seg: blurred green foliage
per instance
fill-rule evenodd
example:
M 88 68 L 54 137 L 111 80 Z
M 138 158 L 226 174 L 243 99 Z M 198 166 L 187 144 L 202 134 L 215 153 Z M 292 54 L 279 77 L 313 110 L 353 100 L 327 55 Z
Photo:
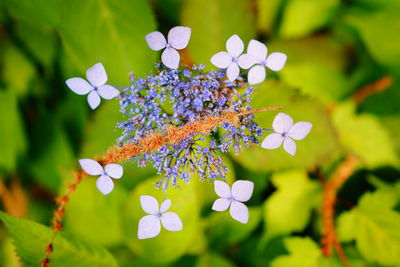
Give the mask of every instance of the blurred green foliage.
M 255 181 L 255 192 L 249 203 L 250 219 L 246 226 L 231 219 L 228 213 L 217 213 L 210 210 L 215 195 L 212 183 L 199 181 L 193 176 L 192 181 L 168 192 L 173 204 L 171 210 L 179 214 L 184 224 L 183 232 L 162 231 L 158 237 L 148 240 L 137 240 L 137 222 L 144 214 L 139 204 L 139 196 L 146 193 L 160 198 L 162 193 L 153 189 L 157 178 L 152 167 L 140 168 L 126 162 L 124 177 L 109 196 L 102 196 L 94 186 L 94 180 L 87 179 L 77 188 L 66 211 L 65 228 L 55 241 L 53 258 L 54 266 L 195 266 L 200 267 L 219 266 L 342 266 L 339 256 L 325 257 L 321 251 L 323 180 L 329 179 L 346 156 L 354 155 L 360 160 L 357 168 L 340 190 L 335 210 L 338 237 L 350 266 L 400 266 L 400 139 L 398 134 L 400 130 L 400 0 L 390 0 L 127 0 L 51 0 L 0 0 L 0 208 L 8 213 L 0 212 L 0 266 L 20 266 L 16 254 L 26 266 L 37 266 L 44 255 L 44 246 L 50 239 L 51 231 L 49 227 L 54 196 L 65 191 L 65 184 L 72 180 L 71 168 L 77 167 L 77 159 L 101 154 L 114 144 L 120 133 L 114 126 L 123 119 L 117 101 L 103 102 L 97 111 L 90 111 L 84 97 L 77 96 L 66 87 L 65 79 L 75 76 L 84 76 L 85 70 L 96 62 L 102 62 L 107 70 L 110 83 L 127 85 L 130 71 L 139 76 L 150 72 L 159 55 L 147 47 L 143 36 L 157 29 L 166 33 L 171 26 L 184 25 L 192 28 L 192 37 L 183 57 L 185 62 L 204 63 L 209 70 L 213 68 L 209 60 L 213 54 L 224 49 L 226 39 L 236 33 L 247 43 L 251 38 L 265 42 L 270 52 L 279 51 L 288 54 L 287 66 L 279 73 L 268 72 L 267 82 L 255 87 L 253 107 L 280 106 L 297 121 L 309 121 L 314 124 L 310 136 L 298 143 L 298 154 L 293 158 L 281 149 L 270 151 L 254 146 L 237 155 L 227 154 L 225 159 L 231 170 L 228 180 L 247 179 Z M 270 129 L 275 111 L 256 114 L 258 124 Z M 387 76 L 394 82 L 380 90 L 376 82 Z M 362 99 L 353 97 L 361 92 L 367 93 Z M 19 187 L 12 186 L 16 180 L 20 181 Z M 26 217 L 20 219 L 6 213 Z

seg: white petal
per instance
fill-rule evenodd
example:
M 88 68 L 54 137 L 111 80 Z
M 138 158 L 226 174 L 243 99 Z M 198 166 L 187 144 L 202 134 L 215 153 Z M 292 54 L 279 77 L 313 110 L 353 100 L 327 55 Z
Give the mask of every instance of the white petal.
M 93 110 L 97 108 L 99 105 L 101 101 L 100 97 L 97 92 L 93 90 L 89 93 L 87 98 L 89 105 Z
M 99 191 L 105 195 L 109 194 L 113 189 L 114 188 L 114 184 L 112 180 L 109 176 L 105 175 L 103 175 L 99 177 L 96 182 L 96 185 Z
M 256 65 L 249 70 L 248 77 L 248 81 L 250 85 L 252 85 L 260 83 L 264 81 L 266 76 L 266 74 L 265 67 L 264 67 L 260 65 Z
M 293 120 L 290 116 L 286 114 L 281 112 L 275 116 L 273 123 L 273 128 L 275 132 L 282 133 L 286 133 L 289 131 L 293 124 Z
M 171 201 L 170 199 L 166 199 L 166 201 L 165 199 L 161 205 L 160 209 L 160 213 L 164 213 L 165 212 L 169 209 L 171 205 Z
M 223 198 L 230 198 L 231 196 L 231 191 L 229 185 L 225 182 L 217 180 L 214 183 L 214 188 L 217 195 Z
M 230 64 L 227 70 L 227 76 L 230 81 L 232 81 L 236 80 L 236 79 L 239 75 L 240 71 L 238 66 L 237 63 L 234 63 Z
M 107 164 L 104 169 L 105 169 L 106 174 L 113 178 L 118 179 L 122 177 L 123 173 L 123 167 L 121 165 L 117 164 Z
M 151 49 L 157 51 L 162 49 L 165 48 L 165 47 L 167 43 L 165 38 L 163 34 L 157 31 L 147 34 L 145 37 L 147 43 Z
M 284 138 L 283 138 L 282 134 L 278 133 L 273 133 L 269 135 L 263 140 L 263 141 L 261 145 L 262 148 L 269 149 L 275 149 L 279 147 L 281 145 Z
M 120 92 L 112 86 L 110 85 L 102 85 L 97 88 L 97 90 L 98 94 L 103 98 L 107 100 L 109 100 L 119 95 Z
M 230 214 L 232 217 L 234 219 L 244 224 L 245 224 L 248 222 L 249 216 L 248 208 L 242 203 L 237 201 L 233 201 L 230 207 Z
M 237 57 L 242 53 L 244 49 L 244 45 L 243 42 L 238 35 L 235 34 L 228 39 L 226 43 L 226 48 L 229 54 L 233 56 L 233 57 Z
M 84 171 L 90 175 L 94 176 L 103 174 L 103 168 L 97 161 L 90 159 L 80 159 L 79 162 L 80 165 Z
M 93 88 L 87 81 L 81 78 L 71 78 L 66 81 L 67 86 L 74 92 L 79 95 L 84 95 L 90 92 Z
M 159 211 L 159 207 L 158 202 L 154 197 L 147 195 L 143 195 L 141 196 L 140 197 L 140 202 L 143 209 L 146 213 L 151 214 L 153 215 L 158 213 Z
M 147 215 L 140 219 L 138 229 L 138 237 L 139 239 L 143 239 L 152 238 L 156 236 L 160 233 L 161 227 L 160 221 L 158 217 L 154 215 Z
M 284 150 L 293 156 L 294 154 L 295 156 L 296 150 L 296 144 L 290 137 L 286 137 L 283 144 Z
M 247 53 L 254 57 L 258 62 L 265 60 L 267 56 L 267 47 L 263 43 L 256 40 L 251 40 L 249 43 L 247 50 Z
M 104 85 L 107 80 L 107 75 L 105 71 L 104 67 L 102 63 L 96 63 L 96 64 L 89 68 L 86 72 L 86 74 L 87 78 L 92 85 L 96 87 L 101 86 L 99 85 Z
M 279 52 L 275 52 L 271 54 L 270 54 L 267 59 L 266 62 L 266 66 L 272 70 L 275 71 L 280 71 L 284 66 L 286 62 L 287 58 L 288 57 L 284 54 Z
M 238 65 L 243 69 L 247 69 L 251 67 L 251 66 L 255 64 L 255 61 L 253 57 L 247 54 L 242 54 L 237 60 Z
M 250 181 L 244 180 L 237 180 L 232 186 L 232 196 L 235 200 L 243 202 L 248 201 L 251 197 L 253 193 L 254 185 L 254 183 Z
M 224 198 L 220 198 L 216 200 L 215 200 L 212 207 L 212 210 L 219 211 L 223 211 L 227 210 L 231 202 L 228 199 Z
M 177 69 L 179 65 L 180 58 L 179 54 L 175 49 L 171 48 L 167 48 L 163 51 L 161 59 L 164 65 L 172 69 Z
M 212 57 L 210 60 L 212 64 L 219 68 L 227 68 L 232 62 L 232 56 L 228 53 L 224 51 L 220 52 L 219 52 L 212 56 Z
M 310 131 L 312 127 L 312 124 L 308 122 L 297 122 L 291 127 L 288 133 L 288 136 L 296 140 L 301 140 L 307 136 Z
M 191 29 L 189 27 L 177 26 L 171 29 L 168 34 L 168 43 L 173 47 L 176 49 L 181 49 L 185 48 L 188 44 L 190 37 L 191 33 Z
M 169 231 L 179 231 L 183 229 L 183 226 L 181 221 L 179 217 L 176 213 L 172 212 L 168 212 L 161 215 L 161 222 L 164 228 Z

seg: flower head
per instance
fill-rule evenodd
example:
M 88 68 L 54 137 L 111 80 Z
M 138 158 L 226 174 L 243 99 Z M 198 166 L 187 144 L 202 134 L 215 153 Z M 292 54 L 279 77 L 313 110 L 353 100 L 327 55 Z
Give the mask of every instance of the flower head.
M 229 112 L 234 112 L 238 113 L 244 110 L 251 110 L 250 102 L 252 89 L 244 87 L 244 83 L 236 81 L 227 84 L 221 79 L 225 76 L 223 70 L 203 72 L 200 66 L 175 70 L 160 66 L 157 73 L 142 79 L 133 79 L 131 87 L 126 89 L 121 93 L 120 104 L 124 113 L 129 116 L 128 120 L 119 124 L 118 128 L 124 128 L 123 136 L 118 140 L 122 143 L 137 144 L 146 136 L 153 133 L 165 134 L 170 126 L 181 127 L 209 116 L 221 116 Z M 220 152 L 226 153 L 233 148 L 237 153 L 242 149 L 242 145 L 258 144 L 257 136 L 261 136 L 262 130 L 254 120 L 254 114 L 240 116 L 238 124 L 223 123 L 211 134 L 194 133 L 188 135 L 178 144 L 165 144 L 156 151 L 152 151 L 133 157 L 141 166 L 151 163 L 157 170 L 159 174 L 164 174 L 163 179 L 168 179 L 174 187 L 179 179 L 188 182 L 192 173 L 200 174 L 201 179 L 210 178 L 225 178 L 227 170 Z
M 249 216 L 248 208 L 241 202 L 246 202 L 251 198 L 253 191 L 254 183 L 250 181 L 240 180 L 234 182 L 232 186 L 232 191 L 227 183 L 217 180 L 214 182 L 214 186 L 216 194 L 221 197 L 213 203 L 212 209 L 216 211 L 224 211 L 230 208 L 230 214 L 232 218 L 244 224 L 248 222 Z
M 233 35 L 227 40 L 226 45 L 227 52 L 224 51 L 216 53 L 217 54 L 213 55 L 210 61 L 216 66 L 223 69 L 227 69 L 226 73 L 229 80 L 233 81 L 237 79 L 240 73 L 239 66 L 244 69 L 248 69 L 255 63 L 252 57 L 247 54 L 242 54 L 244 47 L 243 42 L 238 35 Z
M 256 40 L 251 40 L 248 46 L 247 53 L 252 57 L 256 64 L 256 65 L 252 67 L 249 71 L 248 76 L 248 81 L 250 85 L 261 83 L 265 80 L 266 74 L 265 68 L 267 67 L 274 71 L 278 71 L 282 69 L 286 63 L 287 57 L 285 54 L 278 52 L 271 53 L 267 58 L 267 47 L 262 43 Z
M 177 69 L 179 65 L 180 58 L 179 54 L 176 50 L 184 49 L 188 44 L 190 37 L 191 33 L 191 29 L 189 27 L 177 26 L 171 29 L 168 34 L 168 43 L 163 34 L 157 31 L 147 34 L 145 38 L 149 46 L 153 50 L 158 51 L 164 49 L 161 59 L 164 65 L 168 67 L 173 69 Z
M 114 186 L 113 182 L 111 178 L 118 179 L 122 177 L 123 173 L 123 169 L 121 165 L 117 164 L 108 164 L 103 168 L 97 161 L 90 159 L 80 159 L 79 162 L 83 170 L 90 175 L 94 176 L 101 175 L 97 180 L 96 185 L 99 191 L 105 195 L 109 194 L 113 190 Z
M 165 229 L 169 231 L 179 231 L 183 229 L 182 223 L 179 217 L 176 213 L 172 212 L 165 212 L 170 208 L 171 204 L 171 200 L 167 199 L 162 202 L 160 209 L 157 201 L 153 196 L 144 195 L 140 197 L 140 202 L 142 207 L 145 212 L 149 214 L 141 218 L 139 222 L 138 229 L 138 238 L 141 239 L 153 238 L 159 234 L 161 230 L 161 223 Z
M 283 141 L 283 146 L 285 150 L 291 155 L 295 155 L 296 151 L 296 143 L 292 140 L 301 140 L 305 138 L 308 134 L 312 128 L 312 124 L 308 122 L 303 122 L 303 121 L 293 124 L 293 119 L 288 115 L 284 113 L 280 113 L 274 118 L 273 125 L 273 130 L 277 133 L 273 133 L 267 136 L 262 143 L 261 146 L 266 149 L 274 149 L 279 147 Z
M 66 82 L 67 86 L 74 92 L 80 95 L 84 95 L 88 94 L 87 98 L 89 105 L 92 109 L 96 109 L 99 105 L 101 101 L 101 97 L 107 100 L 109 100 L 119 95 L 119 91 L 112 86 L 105 84 L 108 78 L 102 63 L 97 63 L 86 71 L 86 76 L 90 83 L 83 79 L 77 77 L 68 79 Z

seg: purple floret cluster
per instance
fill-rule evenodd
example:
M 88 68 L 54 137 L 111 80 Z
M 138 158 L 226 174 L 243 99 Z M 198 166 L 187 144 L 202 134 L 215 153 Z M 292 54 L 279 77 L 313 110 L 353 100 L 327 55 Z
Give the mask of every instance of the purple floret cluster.
M 175 69 L 164 68 L 162 64 L 156 64 L 156 74 L 143 78 L 131 77 L 131 86 L 121 91 L 120 102 L 122 112 L 130 118 L 126 121 L 118 124 L 118 128 L 123 128 L 123 133 L 119 140 L 120 144 L 129 143 L 138 143 L 142 138 L 151 133 L 164 133 L 171 126 L 182 126 L 189 122 L 197 120 L 209 115 L 219 116 L 228 111 L 240 112 L 251 110 L 250 102 L 251 100 L 252 88 L 246 86 L 243 81 L 237 80 L 233 82 L 224 80 L 225 70 L 204 71 L 204 65 Z M 242 149 L 242 145 L 258 144 L 257 136 L 261 136 L 262 130 L 254 120 L 254 114 L 249 114 L 240 117 L 240 126 L 224 123 L 213 132 L 205 137 L 200 134 L 190 135 L 182 142 L 176 145 L 166 144 L 158 150 L 133 157 L 137 161 L 139 166 L 145 166 L 149 161 L 156 168 L 159 174 L 164 174 L 164 179 L 159 182 L 159 186 L 171 184 L 176 187 L 178 179 L 188 182 L 192 173 L 198 173 L 201 179 L 210 178 L 220 178 L 224 179 L 228 170 L 221 157 L 221 152 L 226 153 L 232 149 L 237 153 Z

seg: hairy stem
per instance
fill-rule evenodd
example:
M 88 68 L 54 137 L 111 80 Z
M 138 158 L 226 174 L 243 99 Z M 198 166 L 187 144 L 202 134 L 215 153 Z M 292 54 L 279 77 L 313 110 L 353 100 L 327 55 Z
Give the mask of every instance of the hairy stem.
M 196 121 L 191 122 L 179 127 L 173 126 L 169 127 L 165 133 L 152 133 L 143 138 L 138 144 L 126 144 L 122 146 L 115 146 L 110 149 L 101 157 L 96 160 L 102 165 L 113 163 L 122 163 L 130 159 L 134 156 L 156 150 L 167 144 L 177 144 L 181 142 L 190 135 L 200 134 L 207 135 L 218 126 L 223 123 L 229 123 L 233 125 L 238 125 L 240 121 L 240 117 L 253 113 L 271 110 L 281 109 L 281 107 L 272 107 L 263 109 L 249 111 L 245 111 L 241 113 L 227 112 L 219 116 L 207 116 Z M 63 227 L 62 222 L 69 199 L 71 195 L 84 177 L 89 176 L 84 171 L 74 172 L 75 178 L 71 184 L 67 185 L 67 192 L 56 199 L 57 206 L 52 219 L 52 227 L 54 231 L 49 243 L 46 246 L 46 252 L 45 257 L 42 261 L 42 267 L 50 267 L 50 256 L 53 251 L 53 244 L 56 237 Z
M 357 159 L 352 156 L 348 156 L 345 161 L 341 163 L 335 172 L 329 180 L 324 183 L 323 198 L 322 210 L 323 222 L 323 236 L 321 242 L 323 246 L 322 249 L 323 254 L 328 257 L 332 255 L 332 248 L 335 248 L 344 266 L 348 267 L 348 263 L 341 246 L 337 239 L 335 226 L 334 222 L 335 216 L 335 206 L 337 198 L 337 194 L 341 187 L 348 179 L 354 171 L 356 167 Z

